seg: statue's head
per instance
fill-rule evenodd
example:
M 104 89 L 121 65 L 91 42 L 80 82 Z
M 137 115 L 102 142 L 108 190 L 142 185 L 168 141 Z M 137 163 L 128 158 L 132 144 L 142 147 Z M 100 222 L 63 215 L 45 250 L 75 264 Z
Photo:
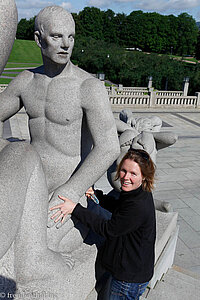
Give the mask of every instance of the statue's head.
M 49 6 L 40 11 L 36 18 L 35 23 L 35 40 L 37 44 L 40 48 L 42 53 L 43 59 L 49 60 L 55 63 L 60 64 L 66 64 L 70 59 L 72 52 L 74 44 L 75 28 L 75 23 L 71 14 L 63 8 L 59 6 Z

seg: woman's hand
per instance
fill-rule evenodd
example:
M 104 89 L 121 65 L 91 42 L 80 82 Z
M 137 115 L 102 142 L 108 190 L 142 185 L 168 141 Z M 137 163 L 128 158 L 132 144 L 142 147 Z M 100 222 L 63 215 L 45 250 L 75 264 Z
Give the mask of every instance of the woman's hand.
M 94 195 L 94 191 L 92 187 L 90 187 L 86 192 L 86 194 L 85 192 L 86 197 L 90 198 L 92 194 L 93 195 Z
M 94 192 L 93 188 L 91 187 L 86 191 L 85 195 L 92 200 L 97 204 L 99 204 L 99 201 Z
M 55 214 L 51 216 L 51 219 L 55 219 L 54 222 L 56 223 L 62 218 L 61 224 L 62 222 L 63 224 L 67 215 L 72 213 L 77 204 L 72 201 L 69 199 L 65 197 L 59 195 L 58 197 L 65 202 L 63 203 L 50 208 L 50 211 L 57 209 L 59 209 Z

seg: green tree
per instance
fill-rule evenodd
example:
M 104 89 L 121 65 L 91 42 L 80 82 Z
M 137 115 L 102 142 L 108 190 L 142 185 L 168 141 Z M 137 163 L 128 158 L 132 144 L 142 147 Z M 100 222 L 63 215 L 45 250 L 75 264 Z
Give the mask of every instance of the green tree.
M 197 40 L 196 48 L 195 55 L 196 59 L 200 60 L 200 31 L 199 29 Z
M 183 13 L 178 16 L 178 37 L 177 54 L 182 55 L 193 55 L 195 52 L 196 43 L 197 43 L 198 28 L 196 24 L 196 22 L 193 18 L 193 17 L 186 13 Z
M 81 27 L 83 31 L 82 34 L 87 37 L 89 36 L 95 39 L 99 39 L 102 40 L 104 39 L 103 28 L 103 12 L 99 9 L 95 7 L 86 7 L 79 13 L 80 27 Z
M 144 30 L 143 24 L 144 16 L 143 12 L 140 10 L 138 11 L 134 11 L 130 13 L 131 14 L 127 16 L 126 21 L 126 27 L 127 29 L 125 37 L 126 39 L 126 46 L 131 48 L 136 47 L 138 47 L 144 49 L 145 47 L 143 35 L 144 34 L 143 30 Z
M 127 41 L 127 18 L 126 14 L 122 13 L 117 13 L 119 14 L 116 14 L 114 19 L 116 31 L 117 43 L 120 46 L 126 46 L 127 44 L 126 39 Z
M 32 18 L 28 20 L 24 19 L 21 19 L 18 24 L 16 36 L 17 39 L 30 40 L 34 40 L 34 27 L 35 17 Z
M 165 28 L 166 44 L 166 49 L 165 53 L 171 54 L 175 54 L 177 53 L 178 41 L 178 27 L 179 29 L 178 19 L 176 16 L 172 15 L 169 15 L 164 17 L 165 19 Z
M 16 36 L 17 39 L 24 39 L 24 40 L 26 39 L 26 35 L 28 24 L 27 25 L 28 21 L 24 18 L 20 20 L 18 24 Z
M 110 9 L 106 10 L 108 11 L 104 11 L 102 15 L 103 19 L 103 30 L 104 40 L 109 43 L 117 43 L 117 31 L 115 21 L 115 13 Z

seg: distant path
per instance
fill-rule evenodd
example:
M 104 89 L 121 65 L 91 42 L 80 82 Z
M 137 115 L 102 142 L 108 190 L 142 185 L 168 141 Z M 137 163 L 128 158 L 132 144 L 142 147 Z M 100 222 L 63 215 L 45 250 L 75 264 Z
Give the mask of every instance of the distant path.
M 28 69 L 35 69 L 35 67 L 16 67 L 12 68 L 4 68 L 5 71 L 10 70 L 15 70 Z M 4 71 L 3 72 L 4 74 Z
M 2 74 L 19 74 L 20 72 L 21 71 L 17 72 L 7 72 L 5 71 L 14 70 L 25 70 L 30 69 L 34 69 L 36 68 L 31 66 L 31 67 L 26 66 L 28 67 L 18 67 L 8 68 L 4 68 L 4 72 L 3 70 Z M 8 76 L 4 75 L 0 76 L 0 78 L 7 79 L 14 79 L 15 77 Z M 14 64 L 27 64 L 27 65 L 31 64 L 40 65 L 39 63 L 11 63 Z
M 9 62 L 6 64 L 30 64 L 35 65 L 33 64 L 38 65 L 43 64 L 41 63 L 37 62 L 39 63 L 35 63 L 29 62 L 30 63 L 22 62 Z
M 6 76 L 2 75 L 1 77 L 0 75 L 0 78 L 9 79 L 14 79 L 16 77 Z

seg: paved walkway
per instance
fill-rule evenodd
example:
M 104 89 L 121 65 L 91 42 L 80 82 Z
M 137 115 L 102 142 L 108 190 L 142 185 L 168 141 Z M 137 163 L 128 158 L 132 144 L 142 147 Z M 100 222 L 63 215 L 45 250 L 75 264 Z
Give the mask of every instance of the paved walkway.
M 179 111 L 164 111 L 134 110 L 134 116 L 158 115 L 163 121 L 163 131 L 172 131 L 179 135 L 179 139 L 176 144 L 168 148 L 159 151 L 157 158 L 157 181 L 154 195 L 156 199 L 168 201 L 172 204 L 174 211 L 178 211 L 179 215 L 178 221 L 180 228 L 179 237 L 176 252 L 174 264 L 194 272 L 200 274 L 200 111 L 185 110 Z M 4 138 L 12 137 L 22 139 L 29 139 L 29 135 L 27 129 L 27 119 L 25 113 L 22 111 L 15 116 L 11 118 L 10 122 L 6 122 L 4 130 Z M 109 189 L 104 176 L 96 185 L 105 186 L 105 190 Z M 118 115 L 119 110 L 113 108 L 114 116 Z

